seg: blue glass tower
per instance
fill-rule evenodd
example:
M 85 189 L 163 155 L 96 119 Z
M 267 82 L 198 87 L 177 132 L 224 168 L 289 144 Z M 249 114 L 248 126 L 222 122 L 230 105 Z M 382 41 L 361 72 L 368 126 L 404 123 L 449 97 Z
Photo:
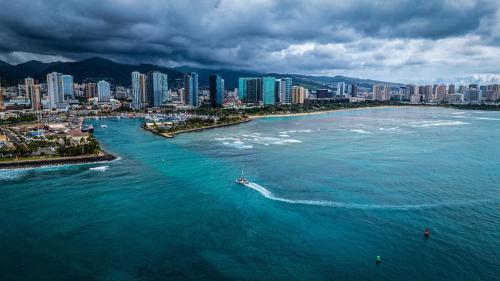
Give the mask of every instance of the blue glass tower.
M 193 72 L 185 74 L 184 79 L 184 84 L 186 99 L 186 103 L 191 106 L 196 107 L 199 105 L 198 92 L 198 75 L 196 72 Z
M 274 105 L 275 103 L 275 77 L 263 77 L 263 104 L 266 105 Z
M 224 81 L 220 75 L 212 75 L 209 76 L 209 80 L 210 102 L 212 107 L 221 107 L 223 106 L 224 98 Z

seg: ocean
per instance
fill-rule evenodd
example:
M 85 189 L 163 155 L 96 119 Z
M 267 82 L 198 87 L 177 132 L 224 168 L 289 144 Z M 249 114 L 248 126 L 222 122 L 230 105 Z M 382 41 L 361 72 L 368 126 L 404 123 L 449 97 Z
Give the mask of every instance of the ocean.
M 95 134 L 105 150 L 120 158 L 113 162 L 0 171 L 0 280 L 500 280 L 500 112 L 472 111 L 419 107 L 398 107 L 355 110 L 305 116 L 261 118 L 246 124 L 180 135 L 173 139 L 166 139 L 142 130 L 140 119 L 94 120 Z M 251 183 L 248 187 L 235 184 L 242 170 Z M 423 232 L 427 226 L 432 234 L 426 239 Z M 376 255 L 381 257 L 381 264 L 375 264 Z

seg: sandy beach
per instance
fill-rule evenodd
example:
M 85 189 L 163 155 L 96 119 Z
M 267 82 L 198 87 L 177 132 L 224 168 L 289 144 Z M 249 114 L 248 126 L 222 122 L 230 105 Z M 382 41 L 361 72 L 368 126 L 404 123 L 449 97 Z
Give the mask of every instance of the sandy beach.
M 336 109 L 320 111 L 310 112 L 298 113 L 280 114 L 258 115 L 251 115 L 248 117 L 252 119 L 265 118 L 270 118 L 287 117 L 302 116 L 315 115 L 329 113 L 335 112 L 350 111 L 367 109 L 372 108 L 394 108 L 399 106 L 372 106 L 370 107 L 349 108 L 345 109 Z

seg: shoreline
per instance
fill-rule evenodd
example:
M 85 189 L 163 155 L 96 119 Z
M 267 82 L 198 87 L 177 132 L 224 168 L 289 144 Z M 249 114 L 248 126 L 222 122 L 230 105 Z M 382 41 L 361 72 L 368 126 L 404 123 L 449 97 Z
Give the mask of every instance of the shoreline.
M 156 132 L 150 128 L 145 125 L 141 126 L 142 128 L 155 134 L 166 138 L 174 138 L 175 135 L 186 133 L 197 132 L 212 129 L 231 126 L 247 123 L 253 120 L 251 117 L 247 119 L 235 122 L 221 124 L 217 124 L 215 125 L 202 127 L 198 128 L 194 128 L 176 131 L 177 132 L 170 132 L 160 133 Z
M 384 105 L 382 106 L 369 106 L 353 108 L 334 109 L 319 111 L 310 112 L 292 113 L 275 114 L 259 115 L 250 115 L 249 117 L 250 119 L 269 118 L 289 117 L 302 116 L 316 115 L 337 112 L 341 112 L 359 110 L 374 108 L 395 108 L 400 107 L 402 106 L 388 105 Z
M 81 164 L 103 162 L 109 162 L 118 158 L 108 153 L 103 152 L 99 154 L 89 155 L 85 155 L 69 157 L 58 157 L 41 159 L 25 160 L 14 160 L 10 161 L 0 162 L 0 170 L 18 169 L 25 168 L 36 168 L 40 167 L 58 165 Z

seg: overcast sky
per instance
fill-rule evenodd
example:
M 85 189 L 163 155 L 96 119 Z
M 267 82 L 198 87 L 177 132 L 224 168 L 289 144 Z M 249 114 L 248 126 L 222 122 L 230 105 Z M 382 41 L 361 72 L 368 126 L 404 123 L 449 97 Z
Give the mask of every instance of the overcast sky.
M 286 73 L 338 75 L 402 82 L 422 82 L 479 80 L 483 82 L 500 79 L 500 0 L 445 0 L 441 1 L 393 0 L 310 0 L 286 1 L 256 0 L 236 1 L 140 0 L 0 0 L 0 59 L 14 64 L 33 59 L 44 61 L 76 60 L 93 56 L 100 56 L 127 63 L 153 63 L 165 66 L 191 65 L 212 68 L 227 68 Z

